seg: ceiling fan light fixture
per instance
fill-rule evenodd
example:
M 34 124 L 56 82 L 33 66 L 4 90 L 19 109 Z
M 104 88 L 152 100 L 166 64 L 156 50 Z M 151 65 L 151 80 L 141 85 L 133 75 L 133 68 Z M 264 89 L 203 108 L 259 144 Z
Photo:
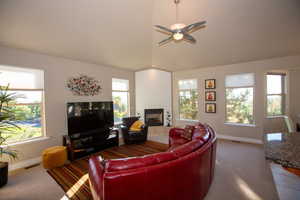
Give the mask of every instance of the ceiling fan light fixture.
M 180 32 L 173 34 L 174 41 L 175 40 L 177 40 L 178 41 L 183 39 L 184 35 L 181 33 Z

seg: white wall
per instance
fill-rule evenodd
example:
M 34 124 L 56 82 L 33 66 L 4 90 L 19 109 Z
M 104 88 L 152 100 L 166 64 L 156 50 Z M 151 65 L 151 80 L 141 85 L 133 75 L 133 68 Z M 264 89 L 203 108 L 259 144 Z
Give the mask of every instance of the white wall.
M 160 108 L 164 108 L 164 120 L 166 126 L 166 112 L 168 111 L 172 114 L 172 74 L 169 72 L 153 69 L 148 69 L 150 70 L 139 71 L 135 73 L 136 101 L 136 113 L 140 113 L 143 119 L 144 117 L 144 109 Z
M 217 132 L 218 134 L 236 137 L 248 138 L 256 140 L 262 140 L 262 134 L 266 128 L 277 130 L 283 129 L 283 124 L 281 119 L 265 119 L 265 73 L 274 70 L 287 71 L 290 90 L 290 97 L 288 97 L 288 104 L 289 106 L 288 111 L 294 116 L 300 113 L 300 97 L 299 93 L 300 89 L 300 56 L 292 56 L 290 57 L 277 58 L 259 61 L 234 64 L 230 65 L 213 67 L 191 70 L 174 72 L 173 77 L 173 108 L 175 115 L 175 124 L 180 126 L 188 122 L 179 121 L 178 106 L 178 80 L 183 79 L 194 78 L 198 78 L 199 104 L 199 113 L 198 120 L 211 124 Z M 245 73 L 251 72 L 255 73 L 256 80 L 254 105 L 254 111 L 255 127 L 225 125 L 225 87 L 224 82 L 226 74 Z M 217 89 L 216 87 L 217 95 L 217 114 L 211 114 L 205 113 L 204 106 L 205 106 L 204 95 L 204 83 L 205 79 L 216 79 Z
M 45 108 L 46 130 L 46 134 L 47 138 L 43 140 L 15 145 L 10 147 L 19 151 L 19 158 L 18 162 L 35 158 L 41 155 L 42 150 L 48 147 L 62 144 L 62 135 L 67 134 L 66 121 L 66 103 L 73 101 L 112 101 L 112 77 L 116 78 L 129 79 L 130 84 L 131 106 L 131 113 L 135 113 L 134 96 L 134 72 L 108 67 L 80 62 L 72 60 L 33 53 L 27 51 L 8 48 L 4 47 L 0 47 L 0 65 L 23 67 L 40 69 L 44 70 L 45 80 Z M 93 77 L 100 81 L 102 88 L 102 92 L 98 96 L 90 97 L 84 97 L 74 96 L 66 87 L 66 80 L 71 77 L 79 75 L 80 74 L 85 74 Z

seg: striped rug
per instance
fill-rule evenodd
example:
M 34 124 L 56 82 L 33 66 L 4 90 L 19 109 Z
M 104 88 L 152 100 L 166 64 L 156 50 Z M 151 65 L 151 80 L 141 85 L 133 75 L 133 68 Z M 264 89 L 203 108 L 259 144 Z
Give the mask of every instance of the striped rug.
M 92 199 L 91 191 L 90 191 L 88 179 L 88 158 L 89 157 L 74 161 L 73 162 L 62 167 L 58 167 L 47 171 L 50 175 L 62 188 L 66 193 L 67 197 L 73 200 L 85 200 Z M 166 151 L 168 147 L 166 144 L 164 144 L 152 141 L 148 141 L 144 144 L 130 145 L 124 145 L 117 147 L 113 147 L 102 151 L 98 153 L 106 159 L 111 159 L 131 157 L 139 156 Z

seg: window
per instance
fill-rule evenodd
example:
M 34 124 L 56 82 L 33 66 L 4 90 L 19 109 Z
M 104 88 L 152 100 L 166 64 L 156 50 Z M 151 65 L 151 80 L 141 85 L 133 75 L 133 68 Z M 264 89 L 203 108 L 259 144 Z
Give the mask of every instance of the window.
M 7 109 L 13 112 L 13 119 L 10 120 L 20 128 L 13 127 L 10 131 L 4 130 L 2 132 L 2 137 L 8 137 L 7 143 L 13 143 L 40 137 L 44 135 L 44 126 L 43 128 L 44 120 L 44 91 L 43 87 L 44 83 L 44 74 L 42 70 L 19 68 L 12 67 L 0 66 L 0 80 L 1 92 L 5 92 L 4 88 L 8 87 L 9 88 L 7 92 L 9 94 L 13 94 L 16 98 L 13 102 L 7 105 Z
M 254 91 L 254 87 L 255 79 L 253 73 L 242 74 L 232 75 L 226 76 L 225 82 L 226 92 L 226 122 L 231 123 L 250 124 L 254 124 L 253 111 Z
M 119 123 L 121 122 L 123 117 L 125 117 L 129 116 L 130 112 L 129 114 L 129 80 L 112 78 L 112 95 L 114 106 L 114 121 L 115 123 Z
M 285 79 L 286 75 L 284 74 L 272 74 L 270 73 L 266 75 L 267 81 L 267 116 L 275 116 L 284 115 L 285 111 Z
M 178 84 L 179 88 L 179 118 L 182 119 L 186 119 L 193 120 L 197 119 L 198 109 L 198 99 L 197 84 L 197 80 L 193 79 L 189 79 L 191 80 L 179 80 Z

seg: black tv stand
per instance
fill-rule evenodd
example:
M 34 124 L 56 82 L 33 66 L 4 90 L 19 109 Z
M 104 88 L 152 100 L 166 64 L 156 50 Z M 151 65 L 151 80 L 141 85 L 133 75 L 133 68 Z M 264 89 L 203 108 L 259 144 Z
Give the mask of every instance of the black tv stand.
M 119 145 L 119 133 L 118 129 L 112 128 L 108 128 L 110 129 L 104 129 L 86 132 L 73 134 L 74 135 L 64 135 L 63 138 L 63 145 L 67 147 L 68 153 L 68 158 L 72 161 L 83 157 L 97 152 L 110 147 L 117 146 Z M 103 134 L 99 134 L 99 130 L 101 133 Z

